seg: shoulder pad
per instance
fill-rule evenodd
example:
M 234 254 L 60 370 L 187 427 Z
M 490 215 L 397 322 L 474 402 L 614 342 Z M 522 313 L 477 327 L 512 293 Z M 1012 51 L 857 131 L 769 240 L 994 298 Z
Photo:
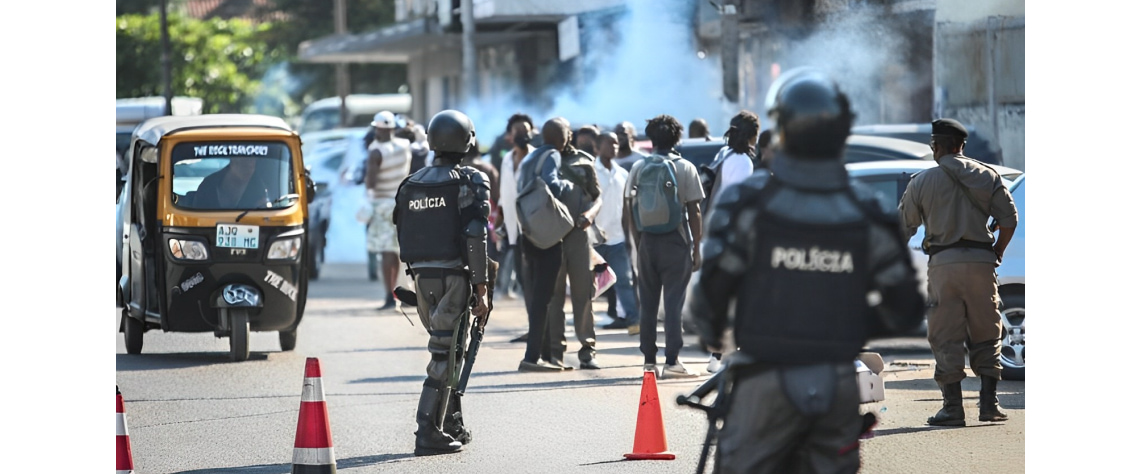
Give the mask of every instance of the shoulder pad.
M 459 168 L 461 174 L 468 178 L 472 184 L 473 184 L 477 187 L 483 187 L 490 188 L 490 181 L 487 174 L 473 167 L 468 166 L 464 166 Z
M 771 173 L 766 169 L 759 169 L 740 183 L 740 187 L 748 192 L 757 192 L 764 188 L 771 181 Z

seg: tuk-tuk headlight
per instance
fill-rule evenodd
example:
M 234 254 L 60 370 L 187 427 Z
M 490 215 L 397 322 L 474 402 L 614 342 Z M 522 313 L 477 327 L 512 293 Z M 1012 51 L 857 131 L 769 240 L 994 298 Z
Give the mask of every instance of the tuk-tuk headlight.
M 171 238 L 169 241 L 169 246 L 171 254 L 175 259 L 186 260 L 205 260 L 209 257 L 206 246 L 203 242 L 195 240 L 183 240 Z
M 293 237 L 278 240 L 272 243 L 268 251 L 267 259 L 287 259 L 291 260 L 296 259 L 300 251 L 301 237 Z

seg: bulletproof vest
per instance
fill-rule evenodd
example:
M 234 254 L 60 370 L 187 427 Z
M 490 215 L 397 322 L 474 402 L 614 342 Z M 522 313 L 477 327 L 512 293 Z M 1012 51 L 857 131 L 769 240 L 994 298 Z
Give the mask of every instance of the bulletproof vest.
M 869 234 L 871 222 L 865 215 L 859 221 L 837 224 L 810 224 L 775 215 L 765 209 L 768 199 L 784 185 L 772 178 L 748 207 L 758 211 L 755 223 L 747 233 L 752 261 L 740 284 L 737 298 L 735 337 L 740 349 L 762 361 L 797 364 L 854 360 L 868 338 L 867 293 L 871 287 L 870 276 Z M 858 202 L 848 187 L 845 193 Z
M 401 184 L 396 195 L 396 221 L 400 260 L 407 263 L 438 260 L 443 261 L 458 259 L 463 256 L 463 225 L 459 200 L 461 188 L 469 185 L 469 177 L 457 168 L 449 170 L 446 175 L 426 172 L 440 168 L 432 166 L 421 170 L 405 179 Z

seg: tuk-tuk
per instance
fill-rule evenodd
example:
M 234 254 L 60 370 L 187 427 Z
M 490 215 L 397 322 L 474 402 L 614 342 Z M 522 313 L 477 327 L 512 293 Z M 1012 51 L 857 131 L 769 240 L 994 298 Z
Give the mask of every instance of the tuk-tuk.
M 123 312 L 121 326 L 128 354 L 141 353 L 144 332 L 153 328 L 168 332 L 213 332 L 216 337 L 229 337 L 230 359 L 237 361 L 249 359 L 249 331 L 278 331 L 282 351 L 294 350 L 307 295 L 308 205 L 315 193 L 302 161 L 300 137 L 280 118 L 259 115 L 213 114 L 193 116 L 167 116 L 146 120 L 134 130 L 127 153 L 129 166 L 122 198 L 129 200 L 122 208 L 122 267 L 117 290 Z

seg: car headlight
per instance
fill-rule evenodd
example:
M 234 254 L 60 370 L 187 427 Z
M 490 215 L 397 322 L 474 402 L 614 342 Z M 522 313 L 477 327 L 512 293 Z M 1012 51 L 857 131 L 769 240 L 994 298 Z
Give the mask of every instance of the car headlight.
M 206 260 L 208 257 L 208 252 L 205 243 L 195 240 L 183 240 L 172 238 L 168 240 L 170 251 L 173 257 L 180 260 Z
M 268 251 L 267 259 L 287 259 L 291 260 L 296 259 L 300 251 L 301 237 L 293 237 L 278 240 L 273 242 Z

